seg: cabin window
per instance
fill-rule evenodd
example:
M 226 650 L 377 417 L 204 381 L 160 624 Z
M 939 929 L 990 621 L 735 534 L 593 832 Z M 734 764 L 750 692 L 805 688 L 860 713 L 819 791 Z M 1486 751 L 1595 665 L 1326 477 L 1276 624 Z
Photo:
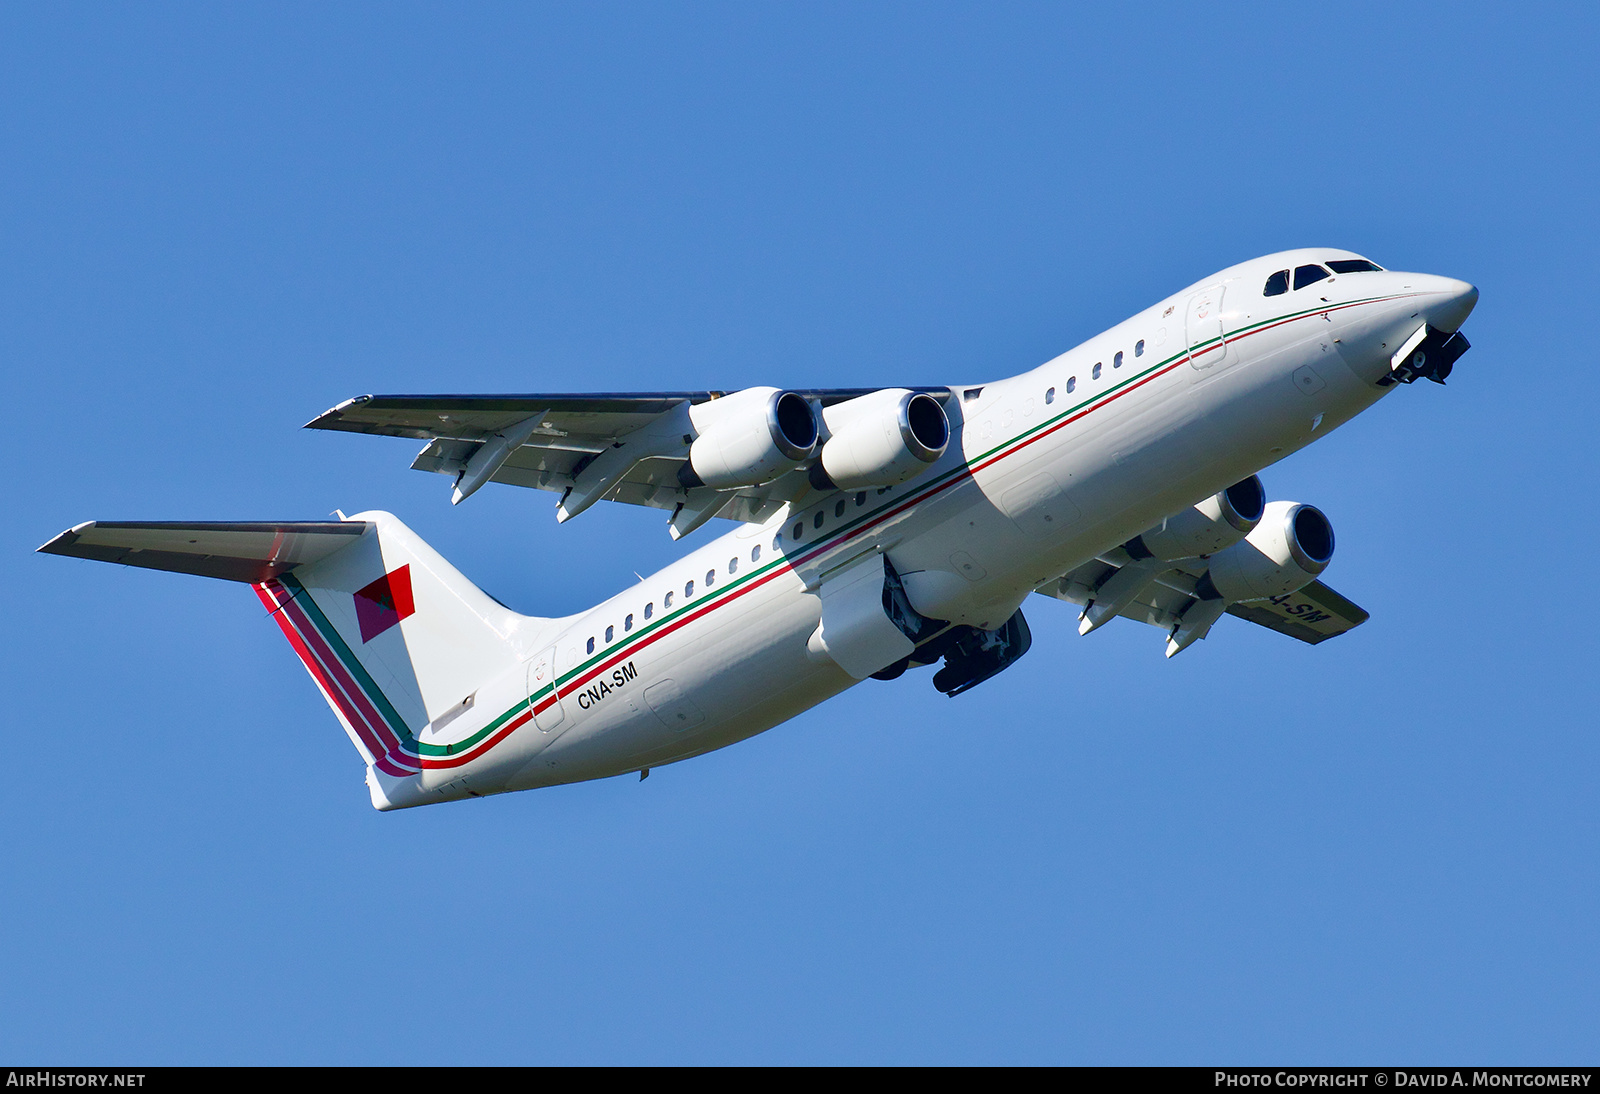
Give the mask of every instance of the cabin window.
M 647 620 L 651 619 L 653 615 L 653 602 L 651 602 L 646 604 L 643 613 L 644 619 Z
M 630 613 L 625 616 L 624 628 L 625 632 L 631 630 L 634 624 L 634 615 Z
M 1076 382 L 1076 377 L 1070 377 L 1066 385 L 1066 391 L 1070 394 L 1075 390 Z
M 1264 296 L 1268 297 L 1285 294 L 1288 290 L 1288 284 L 1289 270 L 1282 270 L 1271 275 L 1266 281 L 1263 292 Z
M 761 554 L 761 546 L 758 544 L 753 546 L 751 552 L 751 559 L 752 563 L 759 561 Z
M 1134 353 L 1136 357 L 1142 356 L 1145 349 L 1145 340 L 1140 340 L 1136 342 Z
M 825 515 L 823 511 L 819 509 L 816 513 L 813 519 L 813 524 L 814 528 L 819 529 L 823 526 Z
M 704 581 L 705 586 L 708 590 L 713 587 L 715 582 L 716 576 L 715 570 L 713 569 L 707 571 Z
M 843 516 L 846 508 L 846 502 L 843 498 L 836 502 L 835 513 L 836 518 L 839 518 Z
M 1098 380 L 1101 376 L 1103 367 L 1101 363 L 1096 363 L 1092 370 L 1092 379 Z
M 592 636 L 588 638 L 586 648 L 586 653 L 590 654 L 594 653 L 596 641 Z
M 1119 351 L 1114 355 L 1113 367 L 1120 369 L 1123 363 L 1124 355 L 1123 351 Z
M 858 508 L 864 506 L 866 501 L 866 495 L 865 491 L 859 491 L 856 495 L 855 504 Z
M 1353 260 L 1330 260 L 1326 263 L 1335 273 L 1342 274 L 1361 272 L 1382 272 L 1382 268 L 1367 260 L 1361 259 Z
M 734 557 L 729 559 L 728 568 L 728 573 L 731 575 L 737 572 L 738 566 L 738 557 Z
M 693 580 L 690 580 L 685 583 L 684 594 L 686 600 L 693 597 L 695 584 Z
M 1055 396 L 1055 388 L 1053 387 L 1048 389 L 1045 395 L 1045 401 L 1047 405 L 1053 403 Z
M 1308 285 L 1313 284 L 1330 276 L 1327 270 L 1318 265 L 1304 265 L 1296 268 L 1294 274 L 1294 288 L 1298 290 Z
M 668 591 L 664 596 L 663 604 L 664 610 L 672 607 L 674 592 Z
M 792 538 L 798 542 L 803 538 L 803 522 L 797 522 L 792 532 Z
M 608 644 L 614 641 L 615 626 L 607 626 L 605 633 L 605 640 Z
M 970 402 L 976 399 L 980 396 L 982 390 L 981 386 L 976 388 L 968 388 L 963 391 L 963 402 Z

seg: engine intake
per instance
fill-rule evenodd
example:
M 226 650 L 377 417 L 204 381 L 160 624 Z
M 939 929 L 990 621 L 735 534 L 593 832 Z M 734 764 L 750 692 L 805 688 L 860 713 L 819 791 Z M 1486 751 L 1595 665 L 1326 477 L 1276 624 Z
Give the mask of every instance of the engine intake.
M 679 482 L 686 487 L 709 486 L 720 490 L 762 484 L 798 467 L 813 456 L 819 440 L 819 426 L 811 404 L 798 393 L 766 387 L 748 389 L 689 408 L 690 419 L 698 435 L 690 446 L 689 459 L 678 472 Z
M 1321 510 L 1309 505 L 1287 501 L 1268 504 L 1259 525 L 1242 541 L 1212 556 L 1207 574 L 1201 578 L 1196 590 L 1202 599 L 1222 599 L 1230 602 L 1286 595 L 1306 586 L 1326 569 L 1333 555 L 1335 542 L 1332 526 Z
M 890 387 L 825 409 L 823 416 L 831 435 L 822 447 L 821 460 L 811 469 L 812 482 L 819 488 L 855 489 L 896 485 L 914 478 L 945 453 L 950 439 L 950 425 L 942 405 L 929 394 Z

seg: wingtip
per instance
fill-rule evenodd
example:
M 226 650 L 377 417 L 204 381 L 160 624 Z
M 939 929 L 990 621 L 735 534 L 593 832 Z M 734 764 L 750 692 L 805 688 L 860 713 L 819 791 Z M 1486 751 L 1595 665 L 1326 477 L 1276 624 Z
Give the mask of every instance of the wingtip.
M 63 553 L 64 549 L 70 546 L 80 537 L 95 526 L 95 521 L 85 521 L 57 535 L 36 549 L 36 553 Z
M 367 394 L 348 399 L 325 411 L 306 423 L 302 428 L 313 429 L 325 429 L 329 428 L 342 417 L 344 411 L 350 408 L 370 401 L 374 396 Z

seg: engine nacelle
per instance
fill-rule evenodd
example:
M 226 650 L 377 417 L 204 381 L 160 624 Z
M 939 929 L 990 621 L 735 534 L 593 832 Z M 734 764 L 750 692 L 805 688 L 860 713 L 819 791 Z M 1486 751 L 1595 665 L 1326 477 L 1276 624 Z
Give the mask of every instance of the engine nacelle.
M 930 395 L 891 387 L 826 408 L 822 414 L 831 435 L 822 448 L 819 480 L 816 485 L 850 489 L 896 485 L 914 478 L 943 455 L 950 440 L 950 425 L 941 403 Z
M 1208 571 L 1196 588 L 1202 599 L 1220 598 L 1229 602 L 1272 597 L 1291 593 L 1307 585 L 1325 570 L 1334 552 L 1334 533 L 1325 515 L 1313 506 L 1280 500 L 1267 505 L 1260 523 L 1244 540 L 1211 556 Z
M 719 490 L 762 484 L 799 467 L 815 453 L 820 432 L 812 405 L 799 393 L 759 386 L 690 407 L 689 416 L 697 435 L 690 448 L 688 461 L 679 471 L 678 479 L 685 487 L 710 486 Z
M 1132 540 L 1124 547 L 1135 560 L 1151 558 L 1167 561 L 1213 554 L 1237 543 L 1251 533 L 1261 521 L 1266 503 L 1264 489 L 1259 479 L 1254 475 L 1171 517 Z

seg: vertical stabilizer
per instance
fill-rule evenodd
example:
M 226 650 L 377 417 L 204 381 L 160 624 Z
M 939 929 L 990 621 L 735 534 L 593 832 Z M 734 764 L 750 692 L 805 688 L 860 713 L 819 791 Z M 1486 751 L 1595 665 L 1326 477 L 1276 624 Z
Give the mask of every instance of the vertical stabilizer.
M 86 522 L 51 540 L 40 551 L 249 583 L 284 633 L 368 766 L 368 785 L 376 808 L 385 809 L 474 794 L 465 767 L 480 774 L 494 763 L 480 763 L 498 743 L 531 719 L 526 656 L 549 620 L 517 614 L 484 593 L 390 513 L 370 512 L 336 522 Z
M 402 788 L 435 783 L 481 754 L 526 719 L 526 691 L 520 640 L 543 620 L 518 615 L 482 592 L 393 515 L 371 511 L 351 518 L 367 522 L 371 530 L 337 553 L 254 586 L 370 768 L 369 785 L 377 808 L 412 803 Z M 458 722 L 458 730 L 482 724 L 482 733 L 437 744 L 435 730 Z M 480 692 L 494 684 L 495 701 L 480 706 Z M 442 772 L 433 778 L 415 779 L 428 768 Z

